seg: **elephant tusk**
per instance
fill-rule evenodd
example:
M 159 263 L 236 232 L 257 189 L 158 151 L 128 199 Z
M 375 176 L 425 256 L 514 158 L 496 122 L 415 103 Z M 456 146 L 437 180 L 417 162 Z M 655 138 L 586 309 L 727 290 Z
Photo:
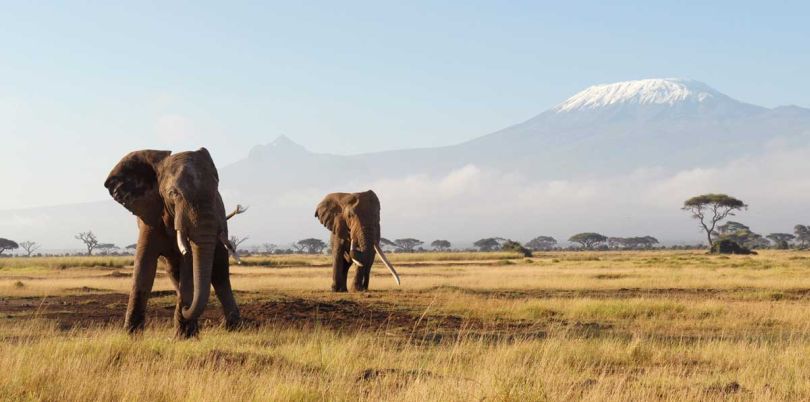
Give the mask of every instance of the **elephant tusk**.
M 238 204 L 236 208 L 236 209 L 226 216 L 226 220 L 228 220 L 235 216 L 239 214 L 241 214 L 248 210 L 249 207 L 244 207 L 240 204 Z
M 178 230 L 176 231 L 177 235 L 177 245 L 180 252 L 184 256 L 188 254 L 190 247 L 188 240 L 182 232 L 182 231 Z
M 374 246 L 375 250 L 382 260 L 393 276 L 397 284 L 401 285 L 400 277 L 395 269 L 387 258 L 381 247 L 380 247 L 378 242 Z
M 363 264 L 358 261 L 358 260 L 354 258 L 354 243 L 352 238 L 350 241 L 350 250 L 349 255 L 352 261 L 359 267 L 363 267 Z
M 226 248 L 232 255 L 236 261 L 238 265 L 239 265 L 243 264 L 236 250 L 233 246 L 231 242 L 227 238 L 224 232 L 220 232 L 219 234 L 219 238 L 220 240 Z

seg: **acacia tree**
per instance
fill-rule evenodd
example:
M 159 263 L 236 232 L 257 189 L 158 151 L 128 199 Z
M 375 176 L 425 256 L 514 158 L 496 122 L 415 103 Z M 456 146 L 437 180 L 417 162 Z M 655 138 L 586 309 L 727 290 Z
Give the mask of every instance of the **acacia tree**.
M 137 248 L 137 244 L 130 244 L 125 247 L 124 250 L 128 253 L 134 254 L 135 253 Z
M 11 240 L 3 238 L 0 238 L 0 255 L 7 250 L 13 250 L 19 248 L 19 245 L 15 242 Z
M 80 233 L 75 236 L 76 239 L 82 241 L 87 249 L 87 255 L 91 256 L 94 249 L 98 247 L 99 243 L 96 237 L 92 231 L 87 231 L 89 232 L 84 232 Z
M 306 249 L 307 253 L 312 254 L 319 254 L 327 247 L 326 243 L 319 239 L 313 238 L 309 238 L 307 239 L 300 240 L 296 243 L 301 247 L 301 251 L 302 250 Z
M 445 240 L 433 240 L 435 241 L 431 242 L 431 247 L 439 251 L 445 251 L 450 249 L 451 248 L 451 244 L 449 241 Z
M 766 237 L 774 243 L 777 249 L 788 249 L 790 245 L 789 243 L 797 237 L 792 234 L 786 233 L 772 233 L 766 236 Z
M 752 231 L 748 226 L 739 222 L 729 221 L 725 224 L 717 226 L 717 230 L 713 234 L 715 241 L 720 240 L 730 240 L 738 244 L 747 248 L 766 247 L 769 245 L 768 241 L 761 235 Z
M 801 248 L 806 248 L 810 242 L 810 226 L 804 225 L 799 224 L 794 227 L 794 232 L 796 239 L 800 244 Z
M 393 241 L 395 245 L 398 249 L 398 251 L 413 252 L 415 248 L 423 244 L 423 242 L 417 239 L 411 238 L 405 238 L 401 239 L 397 239 Z
M 96 246 L 96 249 L 104 251 L 103 252 L 103 254 L 106 254 L 110 252 L 110 251 L 118 248 L 115 244 L 109 243 L 101 243 Z
M 474 244 L 475 247 L 479 248 L 480 251 L 485 252 L 494 251 L 500 248 L 501 244 L 500 243 L 501 238 L 485 238 L 477 241 Z
M 31 255 L 39 249 L 40 249 L 40 245 L 36 242 L 32 241 L 24 241 L 19 243 L 20 248 L 22 248 L 25 252 L 27 257 L 31 257 Z
M 655 237 L 649 236 L 642 236 L 640 237 L 630 237 L 626 238 L 620 237 L 610 237 L 607 239 L 608 247 L 615 249 L 649 249 L 660 242 Z
M 712 235 L 719 222 L 729 216 L 734 216 L 736 211 L 747 209 L 748 206 L 742 201 L 733 197 L 723 194 L 705 194 L 693 197 L 685 201 L 682 209 L 691 213 L 693 218 L 698 219 L 702 228 L 706 233 L 710 249 L 714 243 Z
M 519 242 L 508 239 L 503 244 L 500 249 L 504 251 L 509 251 L 516 252 L 523 255 L 525 257 L 531 257 L 533 252 L 519 243 Z
M 532 250 L 537 251 L 546 251 L 551 249 L 556 246 L 557 242 L 553 237 L 547 236 L 538 236 L 525 244 L 526 247 Z
M 300 242 L 296 242 L 291 244 L 292 251 L 293 251 L 296 253 L 304 253 L 305 247 L 304 245 L 299 243 Z
M 578 243 L 584 248 L 591 249 L 595 246 L 606 241 L 607 241 L 607 237 L 598 233 L 590 232 L 584 232 L 571 236 L 568 241 Z
M 271 243 L 267 242 L 269 243 L 263 243 L 262 245 L 262 249 L 263 247 L 265 253 L 270 254 L 272 254 L 276 249 L 277 251 L 278 247 L 276 244 Z

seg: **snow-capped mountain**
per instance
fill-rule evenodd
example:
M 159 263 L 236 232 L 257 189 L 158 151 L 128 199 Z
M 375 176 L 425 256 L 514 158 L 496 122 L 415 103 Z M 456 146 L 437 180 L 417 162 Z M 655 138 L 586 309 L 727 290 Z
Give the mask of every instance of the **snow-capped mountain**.
M 595 173 L 608 174 L 645 167 L 672 169 L 713 165 L 745 155 L 755 154 L 773 140 L 806 143 L 810 138 L 810 110 L 796 107 L 770 109 L 738 101 L 698 81 L 679 79 L 647 79 L 592 86 L 564 101 L 553 108 L 519 124 L 460 145 L 472 153 L 487 150 L 488 159 L 498 159 L 497 164 L 526 169 L 557 177 Z
M 796 193 L 784 198 L 801 203 L 799 208 L 777 199 L 773 210 L 784 215 L 778 230 L 789 231 L 793 224 L 782 228 L 810 202 L 810 183 L 792 182 L 803 160 L 810 160 L 810 110 L 795 106 L 767 108 L 740 102 L 698 81 L 682 79 L 649 79 L 591 86 L 526 121 L 458 145 L 435 148 L 401 150 L 352 155 L 313 154 L 286 136 L 253 148 L 244 160 L 220 168 L 220 189 L 229 208 L 236 203 L 251 204 L 251 212 L 233 221 L 234 232 L 262 241 L 279 242 L 314 236 L 324 231 L 312 217 L 312 210 L 325 192 L 377 189 L 391 236 L 442 236 L 453 239 L 495 235 L 519 237 L 533 233 L 563 236 L 573 222 L 598 222 L 601 226 L 582 226 L 580 231 L 598 230 L 615 235 L 650 234 L 663 239 L 682 239 L 695 233 L 693 223 L 682 216 L 676 203 L 660 209 L 624 203 L 626 193 L 645 194 L 648 200 L 681 198 L 700 191 L 726 191 L 752 199 L 760 195 L 759 187 L 778 183 Z M 109 200 L 104 208 L 91 205 L 0 212 L 0 224 L 23 238 L 36 239 L 50 248 L 68 248 L 75 233 L 90 229 L 110 231 L 101 237 L 120 244 L 133 243 L 135 230 L 132 216 Z M 683 184 L 680 172 L 726 172 L 720 185 L 705 178 L 696 184 Z M 640 170 L 678 177 L 675 184 L 638 183 L 633 173 Z M 773 142 L 796 152 L 777 157 L 765 155 Z M 746 188 L 748 179 L 764 173 L 757 188 Z M 599 214 L 598 207 L 632 212 Z M 679 229 L 659 233 L 661 221 Z M 590 197 L 600 197 L 597 205 L 588 204 Z M 621 192 L 609 203 L 611 191 Z M 49 222 L 47 229 L 32 222 Z M 534 233 L 537 227 L 545 233 Z
M 638 169 L 673 170 L 714 166 L 742 157 L 757 155 L 773 141 L 801 145 L 810 144 L 810 110 L 793 106 L 771 109 L 740 102 L 698 81 L 683 79 L 645 79 L 589 87 L 546 111 L 524 122 L 461 144 L 446 147 L 389 151 L 347 156 L 311 153 L 284 135 L 267 145 L 255 147 L 247 158 L 222 169 L 223 183 L 232 194 L 273 194 L 280 188 L 303 188 L 326 187 L 338 189 L 369 181 L 418 175 L 439 176 L 468 165 L 504 172 L 511 172 L 539 179 L 556 180 L 581 177 L 596 178 L 631 172 Z
M 627 104 L 644 105 L 656 104 L 673 106 L 678 103 L 688 103 L 697 104 L 711 102 L 720 99 L 729 100 L 731 99 L 706 85 L 698 81 L 674 78 L 668 79 L 648 79 L 597 85 L 592 86 L 578 93 L 552 109 L 555 113 L 559 113 L 597 109 Z

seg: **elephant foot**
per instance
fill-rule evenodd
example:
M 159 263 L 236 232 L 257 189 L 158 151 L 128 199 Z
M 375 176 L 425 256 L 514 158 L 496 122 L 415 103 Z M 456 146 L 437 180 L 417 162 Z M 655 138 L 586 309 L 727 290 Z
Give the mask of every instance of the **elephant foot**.
M 128 334 L 134 334 L 139 333 L 143 331 L 145 326 L 145 317 L 140 314 L 128 314 L 125 319 L 125 323 L 124 326 Z
M 190 321 L 182 320 L 175 323 L 176 327 L 175 337 L 178 339 L 187 339 L 194 338 L 198 337 L 199 333 L 199 322 L 196 320 Z
M 187 320 L 183 318 L 181 305 L 177 303 L 174 316 L 175 330 L 175 339 L 188 339 L 197 337 L 199 333 L 199 324 L 197 320 Z
M 348 292 L 348 290 L 345 286 L 341 287 L 340 287 L 333 285 L 332 287 L 332 291 L 335 292 L 341 293 L 346 292 Z
M 358 286 L 356 285 L 351 289 L 355 292 L 364 292 L 368 291 L 368 288 L 365 286 Z
M 229 331 L 233 331 L 238 330 L 242 328 L 242 321 L 241 317 L 237 314 L 233 315 L 227 316 L 224 321 L 224 325 L 225 329 Z

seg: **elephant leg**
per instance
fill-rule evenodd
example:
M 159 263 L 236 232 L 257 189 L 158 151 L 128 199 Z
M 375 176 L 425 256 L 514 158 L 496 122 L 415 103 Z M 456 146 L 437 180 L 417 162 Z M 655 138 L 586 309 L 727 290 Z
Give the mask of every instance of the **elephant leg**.
M 360 267 L 356 267 L 356 271 L 354 279 L 353 288 L 354 291 L 364 291 L 368 290 L 368 277 L 370 273 L 370 266 L 368 263 L 366 266 Z
M 130 333 L 138 332 L 143 330 L 145 323 L 145 313 L 147 304 L 153 285 L 156 273 L 157 261 L 159 255 L 161 238 L 153 229 L 148 226 L 143 224 L 139 224 L 139 237 L 135 254 L 133 279 L 132 288 L 129 297 L 127 310 L 125 318 L 125 329 Z
M 231 285 L 229 275 L 229 259 L 228 252 L 222 244 L 216 247 L 212 276 L 212 283 L 216 294 L 222 306 L 224 317 L 225 328 L 229 330 L 233 330 L 238 328 L 241 322 L 240 312 L 236 303 Z
M 187 332 L 182 323 L 182 310 L 183 302 L 181 290 L 181 272 L 184 261 L 184 257 L 179 253 L 172 253 L 164 258 L 167 264 L 167 272 L 170 279 L 176 292 L 176 305 L 173 319 L 177 337 L 182 337 L 182 333 Z
M 372 264 L 373 263 L 369 263 L 367 267 L 364 268 L 363 285 L 363 290 L 368 290 L 369 288 L 370 275 Z
M 336 236 L 333 236 L 332 242 L 333 258 L 333 277 L 332 292 L 348 292 L 347 283 L 348 272 L 351 262 L 346 260 L 344 256 L 348 251 L 348 250 L 343 241 Z

